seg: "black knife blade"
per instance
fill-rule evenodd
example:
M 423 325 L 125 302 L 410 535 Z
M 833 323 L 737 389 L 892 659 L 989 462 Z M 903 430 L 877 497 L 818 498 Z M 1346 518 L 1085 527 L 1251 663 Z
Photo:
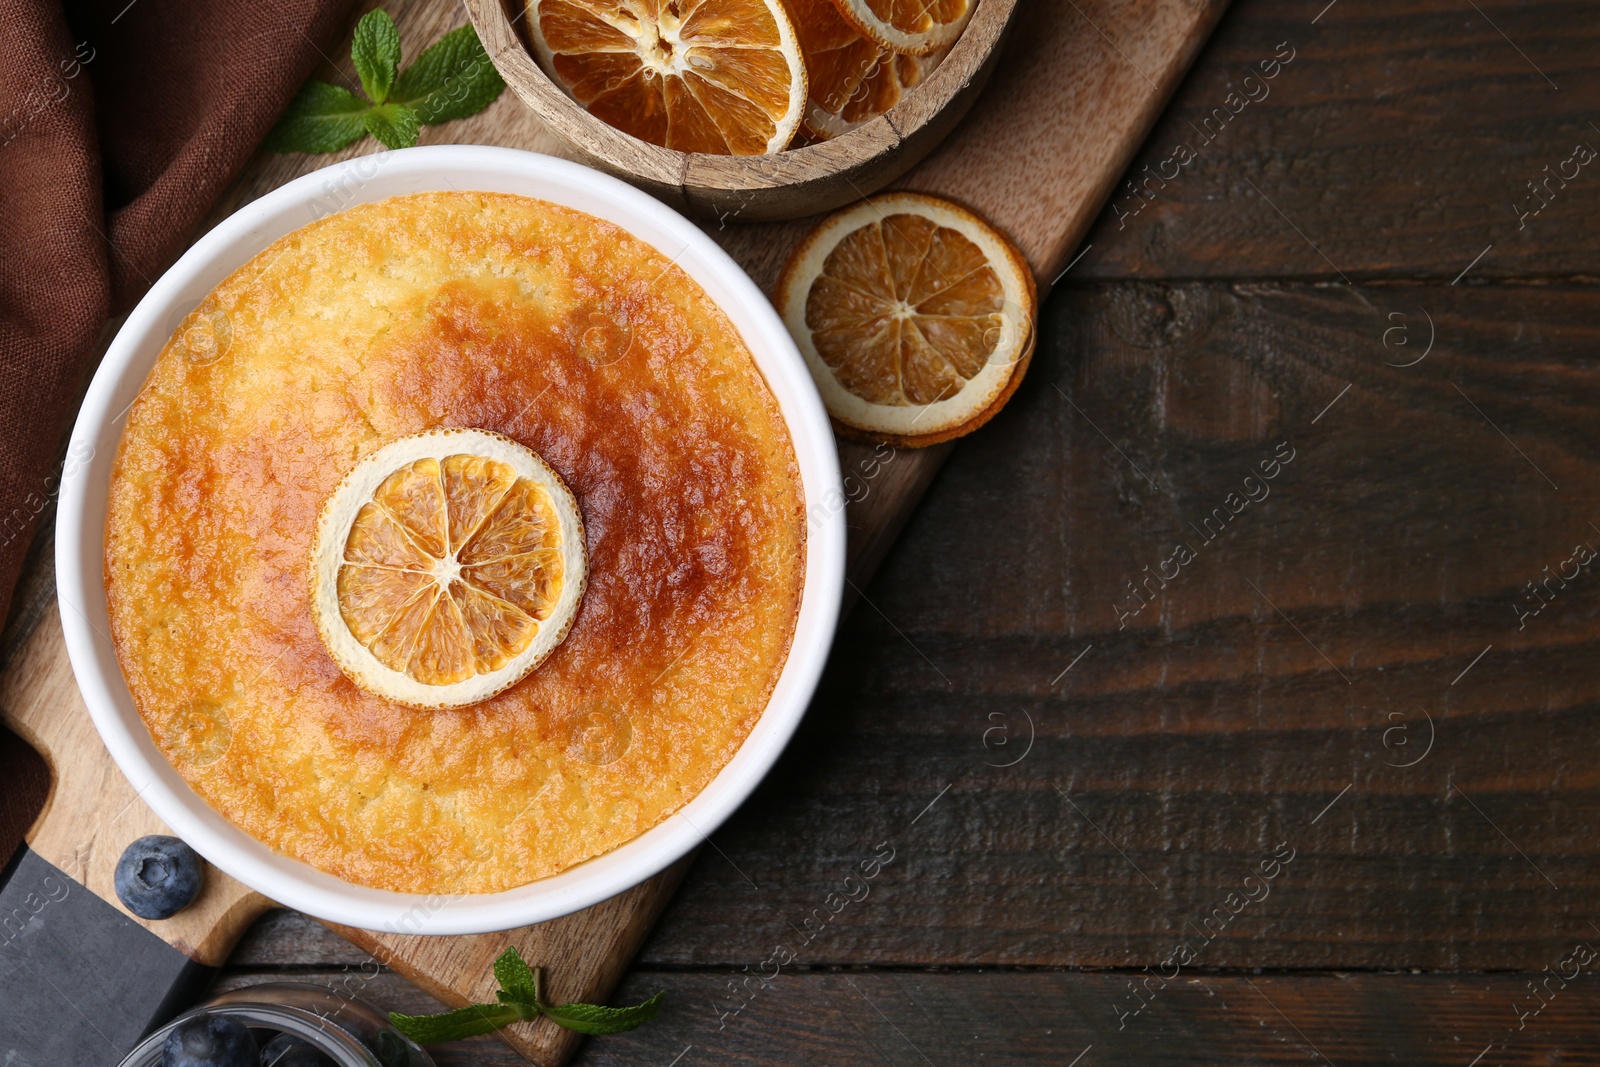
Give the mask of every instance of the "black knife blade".
M 88 890 L 85 886 L 23 844 L 0 875 L 0 1063 L 8 1067 L 115 1067 L 148 1032 L 196 1000 L 214 976 L 214 968 L 198 963 Z

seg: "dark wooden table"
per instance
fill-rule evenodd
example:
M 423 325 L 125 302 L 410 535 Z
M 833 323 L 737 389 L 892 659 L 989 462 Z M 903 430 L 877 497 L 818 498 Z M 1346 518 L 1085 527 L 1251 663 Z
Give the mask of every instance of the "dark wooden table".
M 1600 543 L 1600 159 L 1600 53 L 1600 4 L 1471 0 L 1238 0 L 1141 154 L 1125 187 L 1045 306 L 1039 356 L 1009 409 L 957 449 L 842 632 L 825 685 L 799 737 L 768 782 L 702 853 L 618 998 L 668 991 L 668 1008 L 646 1029 L 588 1043 L 586 1064 L 1369 1063 L 1477 1065 L 1600 1062 L 1600 566 L 1587 563 Z M 386 1007 L 421 1010 L 432 1002 L 311 920 L 280 911 L 262 921 L 235 954 L 224 984 L 294 976 L 343 985 Z M 515 1063 L 491 1038 L 439 1051 L 441 1064 Z M 1252 70 L 1291 55 L 1263 99 Z M 870 883 L 845 877 L 893 851 Z M 780 943 L 798 956 L 770 977 Z

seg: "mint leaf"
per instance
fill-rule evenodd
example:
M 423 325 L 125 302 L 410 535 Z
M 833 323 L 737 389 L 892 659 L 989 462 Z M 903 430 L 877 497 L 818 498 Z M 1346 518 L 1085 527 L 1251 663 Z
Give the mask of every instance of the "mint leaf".
M 471 25 L 463 25 L 445 36 L 427 49 L 400 75 L 393 87 L 391 98 L 414 109 L 422 123 L 430 125 L 473 115 L 484 109 L 499 96 L 505 84 L 490 60 Z
M 611 1034 L 631 1030 L 654 1018 L 658 1013 L 665 994 L 661 992 L 643 1003 L 627 1007 L 615 1008 L 589 1004 L 575 1003 L 543 1008 L 543 1013 L 558 1025 L 589 1035 Z
M 392 18 L 383 10 L 375 10 L 362 17 L 354 32 L 351 52 L 353 61 L 365 92 L 374 104 L 384 104 L 395 81 L 401 55 L 400 37 Z
M 370 108 L 362 117 L 366 130 L 387 147 L 393 149 L 410 147 L 416 144 L 420 124 L 416 112 L 404 105 L 391 102 Z
M 370 102 L 347 90 L 317 80 L 306 83 L 263 143 L 271 151 L 318 153 L 340 150 L 368 132 L 390 149 L 415 146 L 420 127 L 475 115 L 496 99 L 505 87 L 471 25 L 464 25 L 442 37 L 403 72 L 398 72 L 401 55 L 399 34 L 392 18 L 380 9 L 363 16 L 355 30 L 350 54 Z
M 493 966 L 494 974 L 501 988 L 500 999 L 505 1002 L 525 1005 L 536 1009 L 540 1000 L 539 975 L 531 970 L 514 945 L 506 949 L 495 961 Z
M 561 1026 L 589 1035 L 611 1034 L 631 1030 L 656 1016 L 665 994 L 661 992 L 641 1004 L 619 1008 L 579 1003 L 550 1007 L 541 1003 L 541 970 L 529 967 L 514 945 L 509 947 L 494 961 L 494 975 L 502 988 L 497 993 L 500 1004 L 479 1004 L 432 1016 L 407 1016 L 392 1012 L 389 1017 L 395 1027 L 420 1045 L 457 1040 L 491 1032 L 516 1022 L 535 1019 L 542 1013 Z
M 414 1016 L 390 1013 L 389 1018 L 394 1027 L 420 1045 L 452 1041 L 489 1033 L 528 1017 L 515 1006 L 502 1004 L 479 1004 L 436 1015 Z
M 362 118 L 372 105 L 346 89 L 316 80 L 307 82 L 293 99 L 264 141 L 265 148 L 278 153 L 322 153 L 336 151 L 355 141 L 367 131 Z

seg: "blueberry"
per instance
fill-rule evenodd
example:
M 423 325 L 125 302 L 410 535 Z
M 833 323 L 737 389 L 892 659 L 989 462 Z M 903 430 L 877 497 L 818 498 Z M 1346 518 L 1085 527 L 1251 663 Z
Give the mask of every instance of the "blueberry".
M 166 1037 L 162 1050 L 161 1067 L 259 1067 L 259 1054 L 255 1040 L 244 1025 L 226 1016 L 210 1015 L 193 1018 L 179 1025 Z
M 203 867 L 199 855 L 177 838 L 163 835 L 149 835 L 133 841 L 124 851 L 115 869 L 114 884 L 119 899 L 134 914 L 147 919 L 165 919 L 184 909 L 196 899 L 202 889 Z
M 280 1033 L 263 1048 L 260 1059 L 260 1067 L 335 1067 L 334 1061 L 299 1037 L 286 1033 Z

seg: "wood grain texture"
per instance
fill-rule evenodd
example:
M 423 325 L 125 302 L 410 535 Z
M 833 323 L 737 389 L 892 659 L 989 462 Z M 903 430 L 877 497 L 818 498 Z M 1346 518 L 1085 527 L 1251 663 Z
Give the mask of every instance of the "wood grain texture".
M 1052 3 L 1023 3 L 1013 25 L 1014 44 L 982 99 L 979 112 L 959 129 L 959 140 L 896 185 L 961 200 L 1008 234 L 1035 268 L 1043 289 L 1065 268 L 1126 163 L 1134 154 L 1228 5 L 1210 0 L 1176 3 Z
M 1600 1063 L 1593 1021 L 1600 1004 L 1600 990 L 1587 970 L 1578 980 L 1541 986 L 1543 1007 L 1518 1030 L 1518 1008 L 1529 1013 L 1538 1004 L 1525 975 L 1434 976 L 1349 974 L 1253 975 L 1185 974 L 1165 985 L 1151 979 L 1142 1012 L 1128 1015 L 1135 975 L 1062 972 L 790 972 L 771 982 L 736 1016 L 721 1015 L 733 1006 L 727 974 L 635 973 L 618 992 L 632 1001 L 665 990 L 664 1012 L 645 1029 L 588 1042 L 576 1062 L 586 1067 L 782 1064 L 923 1066 L 930 1064 L 1071 1065 L 1297 1067 L 1308 1063 L 1397 1064 L 1419 1067 L 1525 1067 L 1556 1062 L 1578 1066 Z M 438 1009 L 424 994 L 392 975 L 356 969 L 307 972 L 295 977 L 361 996 L 389 1010 L 418 1012 Z M 430 1049 L 440 1067 L 506 1067 L 522 1061 L 487 1037 Z M 233 988 L 275 978 L 271 974 L 231 974 L 218 985 Z
M 943 973 L 814 973 L 779 977 L 725 1024 L 717 1012 L 734 1006 L 727 975 L 643 974 L 629 979 L 620 996 L 666 988 L 673 1011 L 657 1026 L 589 1044 L 584 1065 L 667 1064 L 689 1044 L 694 1047 L 681 1064 L 722 1065 L 805 1062 L 819 1065 L 877 1063 L 901 1067 L 955 1064 L 1049 1064 L 1067 1067 L 1214 1065 L 1396 1064 L 1471 1067 L 1600 1062 L 1593 1021 L 1600 991 L 1587 973 L 1568 984 L 1552 981 L 1544 1008 L 1519 1031 L 1515 1005 L 1538 1006 L 1524 976 L 1288 975 L 1181 974 L 1170 982 L 1138 975 L 987 971 Z
M 1594 102 L 1600 95 L 1600 8 L 1592 0 L 1492 1 L 1466 5 L 1444 0 L 1405 0 L 1380 7 L 1340 2 L 1312 23 L 1328 1 L 1286 4 L 1263 0 L 1241 0 L 1125 174 L 1089 239 L 1095 245 L 1076 271 L 1093 277 L 1313 277 L 1322 278 L 1427 277 L 1449 281 L 1491 245 L 1468 279 L 1600 274 L 1600 171 L 1587 164 L 1571 182 L 1552 181 L 1549 207 L 1524 223 L 1518 218 L 1531 204 L 1527 183 L 1558 169 L 1580 141 L 1600 151 Z M 1259 64 L 1272 60 L 1282 43 L 1296 56 L 1265 84 Z M 1182 144 L 1195 152 L 1193 161 L 1180 166 Z

